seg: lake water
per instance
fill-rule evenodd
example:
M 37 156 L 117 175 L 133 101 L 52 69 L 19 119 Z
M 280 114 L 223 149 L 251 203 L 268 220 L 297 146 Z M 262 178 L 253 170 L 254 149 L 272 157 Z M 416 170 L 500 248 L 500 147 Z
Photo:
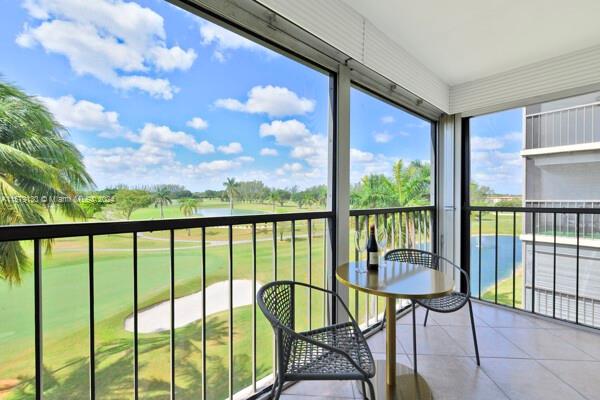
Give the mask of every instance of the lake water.
M 496 253 L 495 238 L 493 235 L 486 236 L 482 236 L 481 261 L 481 287 L 482 293 L 495 283 L 495 257 Z M 498 235 L 498 281 L 512 276 L 513 258 L 513 237 L 505 235 Z M 479 253 L 479 240 L 478 236 L 471 236 L 471 251 L 470 255 L 471 261 L 471 291 L 474 296 L 478 296 Z M 516 268 L 518 269 L 522 263 L 522 251 L 521 240 L 517 237 L 515 241 L 515 252 Z
M 260 214 L 264 214 L 264 212 L 255 210 L 239 209 L 233 208 L 235 209 L 230 210 L 230 208 L 203 208 L 197 210 L 196 214 L 200 216 L 210 217 L 227 216 L 253 215 Z

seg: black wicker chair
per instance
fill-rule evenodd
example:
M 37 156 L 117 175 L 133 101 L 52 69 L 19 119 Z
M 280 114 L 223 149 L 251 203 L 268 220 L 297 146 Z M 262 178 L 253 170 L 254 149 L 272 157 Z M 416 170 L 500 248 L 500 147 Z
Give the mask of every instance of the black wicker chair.
M 427 309 L 424 321 L 426 327 L 429 311 L 444 313 L 451 313 L 459 310 L 467 303 L 469 307 L 470 319 L 477 362 L 477 365 L 480 365 L 479 353 L 471 301 L 470 298 L 470 290 L 469 277 L 466 271 L 461 268 L 444 257 L 425 251 L 413 249 L 397 249 L 387 252 L 384 257 L 386 260 L 403 262 L 426 267 L 442 271 L 448 273 L 452 273 L 459 271 L 466 283 L 466 293 L 454 292 L 446 296 L 430 299 L 416 299 L 413 301 Z
M 362 382 L 364 394 L 365 382 L 369 387 L 371 399 L 375 400 L 374 389 L 370 380 L 375 374 L 375 366 L 372 355 L 360 328 L 339 296 L 333 292 L 309 285 L 291 281 L 275 281 L 262 286 L 257 294 L 257 302 L 261 310 L 272 325 L 275 334 L 277 353 L 277 374 L 271 394 L 272 398 L 276 399 L 280 397 L 284 382 L 303 380 L 358 380 Z M 326 296 L 330 296 L 333 303 L 337 300 L 341 303 L 351 321 L 303 332 L 295 331 L 295 292 L 299 287 L 321 292 Z

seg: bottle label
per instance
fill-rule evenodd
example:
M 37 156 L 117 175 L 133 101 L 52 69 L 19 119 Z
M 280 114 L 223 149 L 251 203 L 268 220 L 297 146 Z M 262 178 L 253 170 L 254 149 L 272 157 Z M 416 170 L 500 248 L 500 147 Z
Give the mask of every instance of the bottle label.
M 368 264 L 371 265 L 378 265 L 378 253 L 376 252 L 369 252 L 368 257 Z

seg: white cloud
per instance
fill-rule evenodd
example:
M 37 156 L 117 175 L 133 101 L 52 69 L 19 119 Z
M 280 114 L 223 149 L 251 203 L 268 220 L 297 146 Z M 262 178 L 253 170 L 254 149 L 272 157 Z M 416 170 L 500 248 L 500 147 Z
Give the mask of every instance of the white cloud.
M 307 127 L 301 122 L 295 119 L 285 121 L 277 120 L 267 123 L 260 124 L 259 132 L 261 137 L 273 137 L 278 145 L 291 148 L 289 155 L 293 158 L 301 160 L 314 169 L 312 172 L 304 172 L 302 178 L 310 178 L 322 184 L 323 180 L 317 179 L 324 177 L 328 159 L 328 144 L 327 137 L 323 135 L 311 133 Z
M 393 138 L 393 135 L 390 134 L 386 132 L 377 132 L 373 134 L 373 135 L 375 142 L 380 143 L 386 143 L 390 142 Z
M 151 123 L 147 123 L 138 134 L 129 134 L 128 139 L 134 142 L 143 144 L 143 146 L 163 148 L 170 148 L 175 145 L 181 146 L 199 154 L 205 154 L 212 153 L 216 150 L 213 145 L 206 141 L 197 142 L 194 137 L 184 132 L 171 130 L 168 126 L 158 126 Z
M 217 147 L 219 151 L 225 154 L 236 154 L 240 153 L 244 150 L 243 149 L 242 145 L 238 142 L 232 142 L 227 145 Z
M 287 120 L 286 121 L 276 120 L 269 123 L 262 123 L 259 128 L 259 133 L 261 137 L 273 136 L 278 144 L 283 145 L 288 145 L 301 144 L 310 138 L 311 134 L 310 132 L 303 123 L 295 119 Z
M 87 131 L 97 131 L 103 136 L 112 136 L 118 134 L 123 129 L 119 122 L 119 113 L 112 111 L 106 111 L 102 105 L 85 100 L 76 100 L 72 95 L 57 98 L 43 97 L 38 98 L 48 109 L 54 116 L 58 122 L 66 128 Z
M 193 128 L 197 130 L 204 130 L 208 128 L 208 122 L 205 120 L 199 117 L 195 117 L 185 123 L 187 126 Z
M 373 154 L 368 152 L 364 152 L 357 149 L 351 149 L 351 158 L 352 166 L 350 179 L 352 183 L 358 183 L 363 176 L 373 174 L 383 174 L 391 177 L 393 164 L 398 159 L 394 157 L 387 157 L 382 154 Z
M 260 155 L 263 156 L 276 156 L 278 155 L 278 151 L 276 149 L 270 148 L 262 148 L 260 151 Z
M 254 114 L 261 113 L 266 113 L 271 117 L 275 117 L 297 115 L 303 115 L 313 111 L 315 106 L 315 101 L 304 97 L 300 97 L 294 92 L 284 87 L 268 85 L 269 86 L 254 86 L 248 93 L 248 99 L 244 102 L 231 98 L 219 99 L 214 103 L 218 107 L 230 110 Z
M 154 63 L 158 70 L 169 71 L 177 69 L 184 70 L 188 70 L 193 64 L 197 56 L 196 52 L 192 49 L 184 50 L 178 46 L 170 48 L 162 47 L 156 47 L 150 49 L 150 57 Z
M 508 141 L 522 142 L 523 138 L 523 132 L 516 131 L 514 132 L 510 132 L 504 135 L 503 138 Z
M 471 138 L 470 146 L 472 151 L 485 151 L 501 149 L 505 145 L 502 141 L 496 138 L 488 137 L 483 137 L 475 136 Z
M 42 46 L 46 52 L 63 55 L 67 58 L 74 72 L 79 75 L 90 75 L 109 85 L 122 90 L 137 89 L 146 92 L 155 97 L 171 99 L 178 89 L 171 84 L 168 79 L 149 77 L 151 71 L 170 71 L 175 69 L 186 70 L 190 68 L 197 56 L 193 49 L 184 50 L 178 46 L 169 48 L 166 44 L 166 35 L 162 17 L 149 8 L 142 7 L 136 3 L 117 0 L 100 0 L 90 1 L 68 0 L 26 0 L 23 5 L 31 17 L 40 22 L 34 26 L 26 25 L 15 41 L 21 46 L 31 48 L 38 44 Z
M 276 54 L 267 48 L 245 38 L 244 37 L 230 31 L 210 22 L 203 22 L 200 26 L 200 33 L 203 45 L 207 46 L 213 44 L 216 46 L 213 52 L 213 58 L 220 62 L 225 62 L 228 56 L 228 51 L 232 50 L 243 49 L 253 51 L 260 51 L 272 56 L 276 56 Z
M 486 185 L 495 188 L 505 188 L 500 190 L 505 190 L 516 193 L 521 190 L 523 169 L 522 158 L 518 152 L 504 152 L 496 150 L 491 150 L 487 151 L 478 151 L 472 152 L 471 156 L 472 166 L 471 164 L 472 179 L 479 184 Z
M 241 162 L 247 163 L 252 162 L 256 161 L 255 160 L 253 157 L 249 156 L 239 156 L 241 157 L 237 157 L 237 160 Z
M 215 160 L 208 162 L 202 162 L 198 164 L 186 166 L 184 173 L 190 173 L 196 175 L 202 175 L 207 174 L 212 175 L 223 172 L 238 168 L 241 166 L 240 162 L 232 160 Z
M 369 162 L 373 160 L 374 158 L 374 154 L 372 153 L 359 150 L 360 149 L 351 148 L 350 151 L 350 157 L 351 163 L 358 162 L 356 163 L 365 162 Z
M 293 162 L 295 163 L 287 163 L 285 164 L 280 168 L 276 170 L 276 174 L 280 176 L 289 175 L 287 174 L 293 173 L 291 174 L 297 173 L 303 170 L 303 165 L 297 162 Z
M 393 116 L 387 115 L 388 116 L 384 116 L 381 118 L 381 122 L 384 124 L 390 124 L 395 122 L 395 118 Z

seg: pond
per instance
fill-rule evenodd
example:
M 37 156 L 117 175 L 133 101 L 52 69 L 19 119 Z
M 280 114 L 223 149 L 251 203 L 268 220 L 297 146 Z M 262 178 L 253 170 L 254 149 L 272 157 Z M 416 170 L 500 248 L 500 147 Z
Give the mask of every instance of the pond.
M 482 293 L 495 284 L 495 258 L 496 254 L 495 235 L 483 235 L 481 246 L 481 287 Z M 512 277 L 513 257 L 513 237 L 510 235 L 498 235 L 498 281 Z M 479 257 L 479 238 L 476 236 L 472 236 L 470 257 L 471 261 L 471 291 L 474 297 L 479 295 L 478 289 Z M 515 241 L 515 261 L 516 269 L 520 268 L 522 264 L 522 249 L 521 240 L 517 237 Z
M 211 217 L 229 216 L 252 215 L 261 214 L 265 214 L 265 212 L 256 210 L 241 209 L 219 208 L 203 208 L 197 210 L 196 214 L 200 216 Z

